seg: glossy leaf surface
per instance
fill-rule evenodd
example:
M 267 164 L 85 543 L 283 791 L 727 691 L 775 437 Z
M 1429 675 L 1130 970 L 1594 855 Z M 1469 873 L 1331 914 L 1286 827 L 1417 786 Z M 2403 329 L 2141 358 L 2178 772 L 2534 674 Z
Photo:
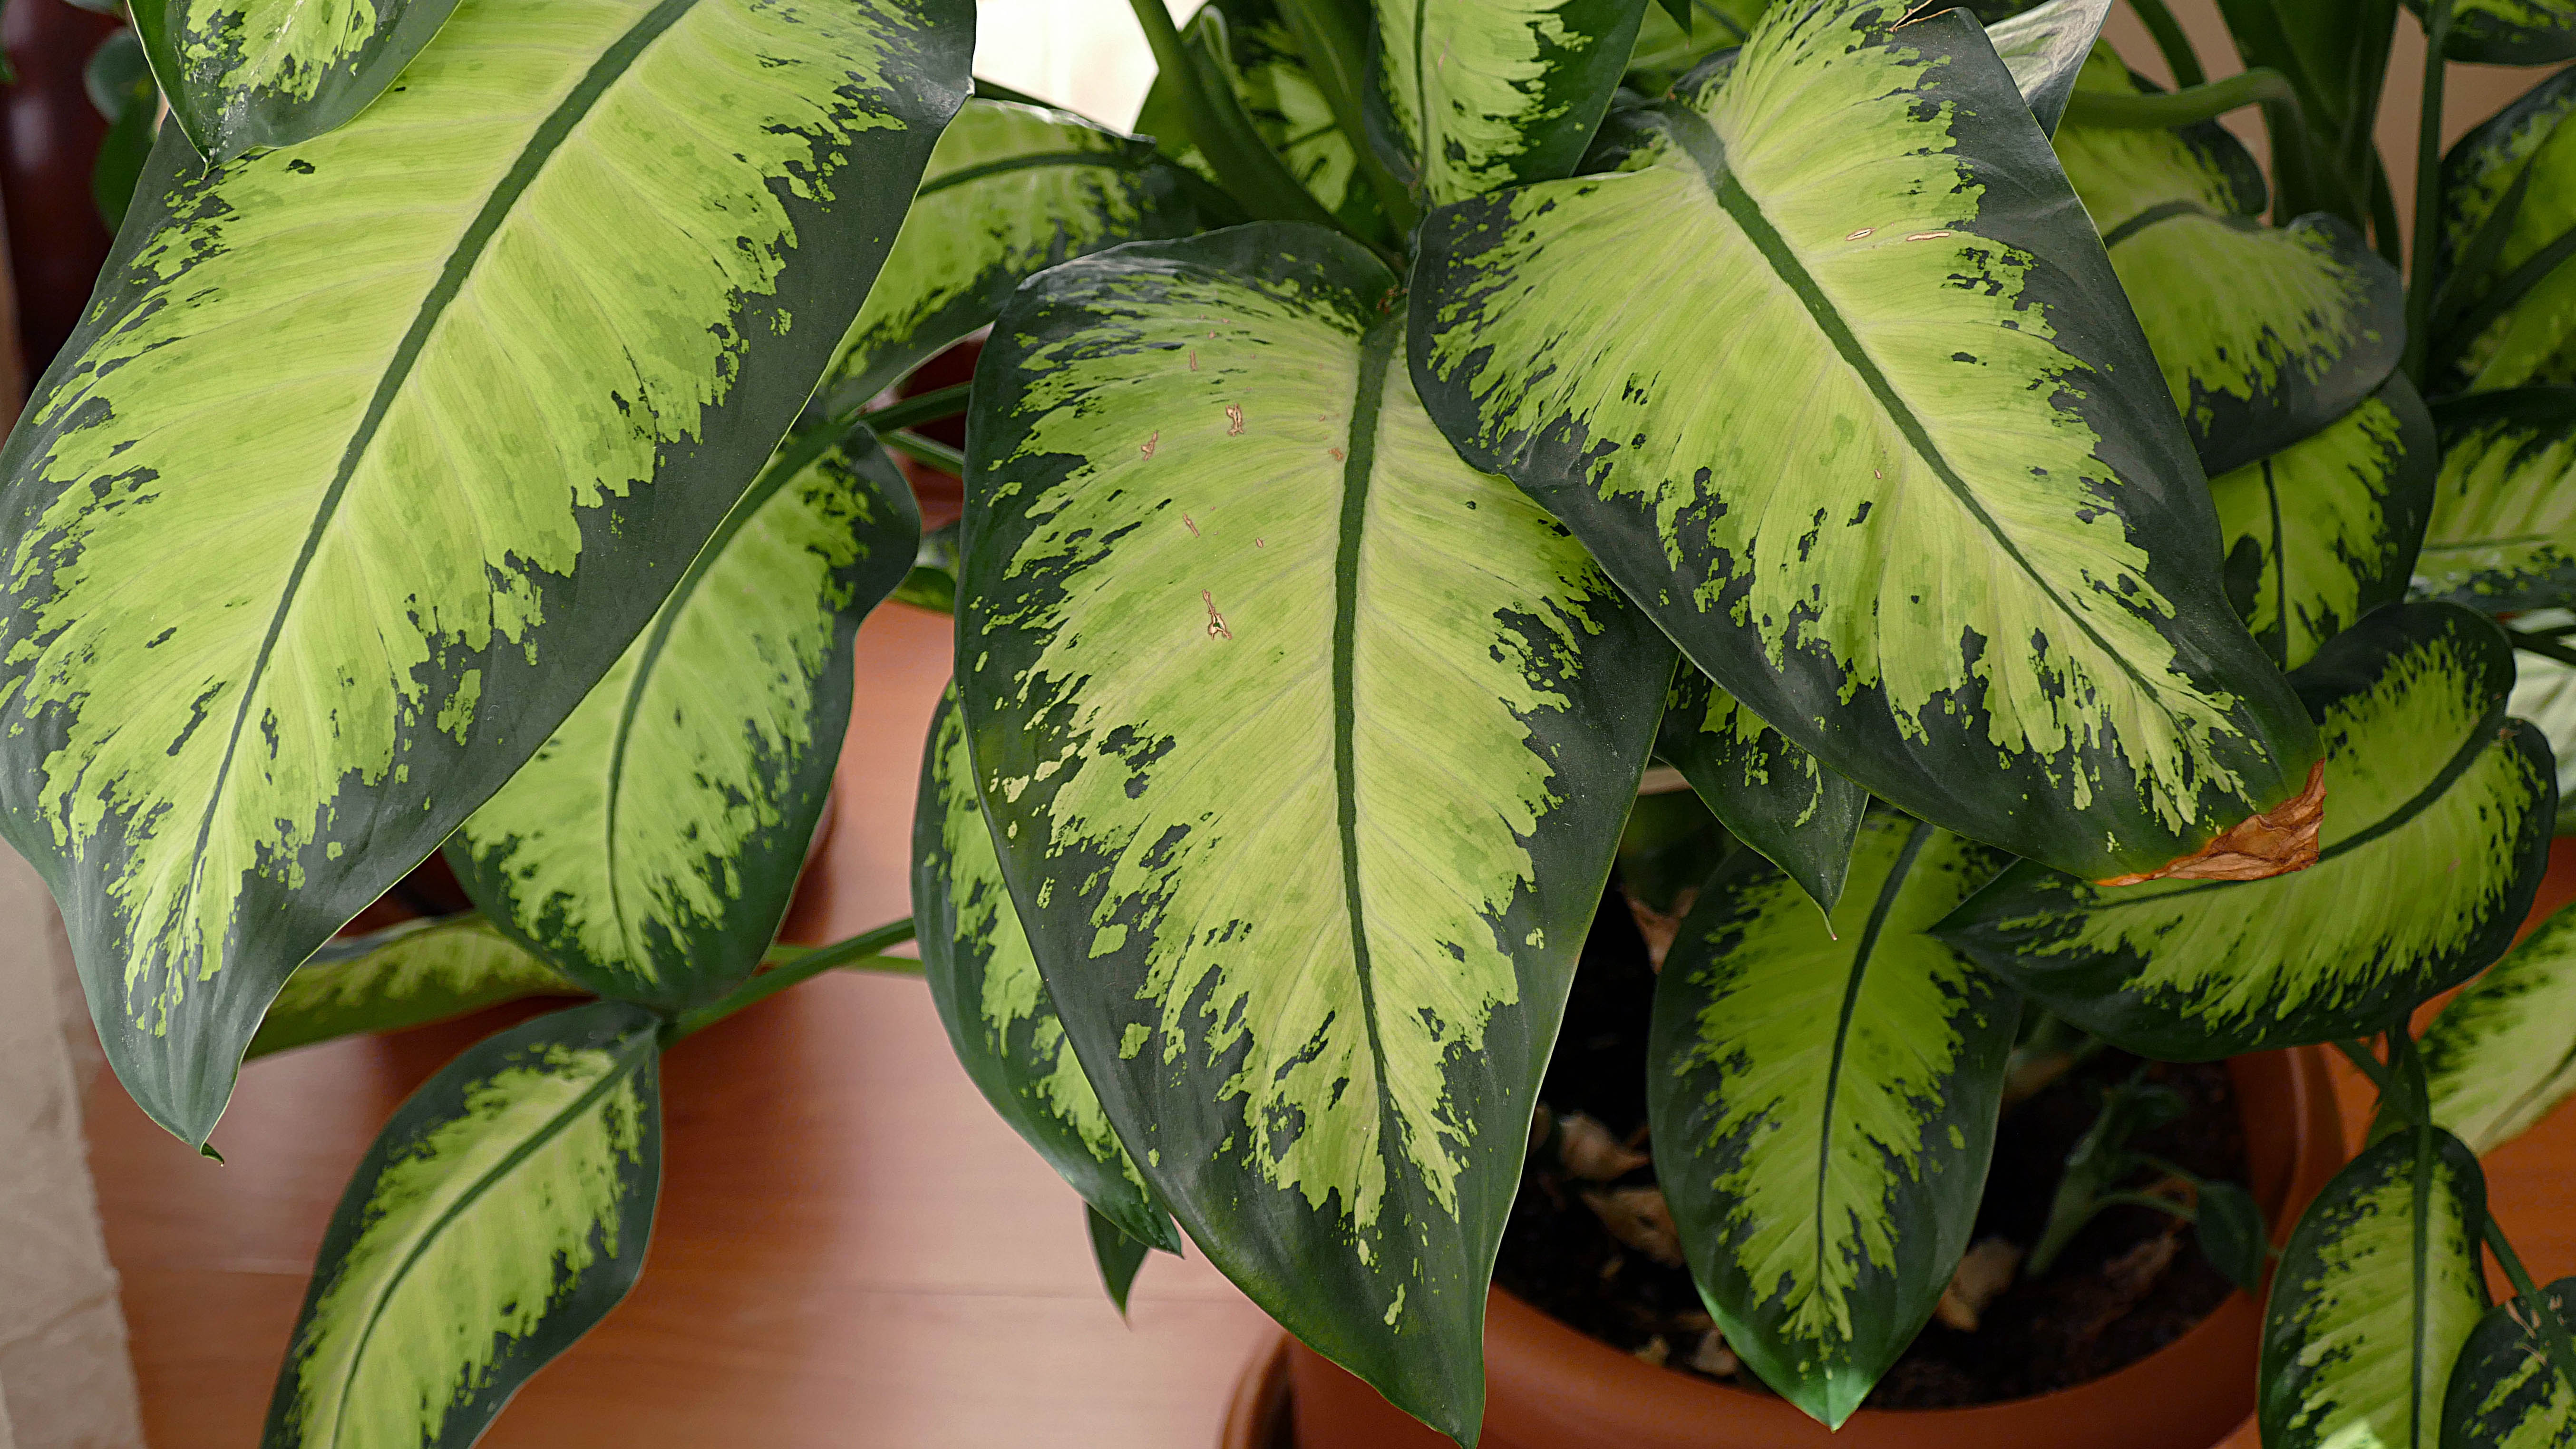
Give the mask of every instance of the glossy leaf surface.
M 445 849 L 449 863 L 483 912 L 561 971 L 600 995 L 676 1010 L 703 1004 L 750 975 L 778 929 L 827 800 L 851 708 L 857 624 L 913 566 L 920 514 L 905 480 L 862 427 L 835 443 L 796 439 L 761 472 L 641 634 L 523 768 L 468 819 Z
M 2224 600 L 2205 483 L 2106 260 L 2012 80 L 1964 11 L 1911 21 L 1899 0 L 1801 0 L 1772 9 L 1722 83 L 1640 113 L 1628 170 L 1532 186 L 1443 208 L 1426 219 L 1412 298 L 1414 375 L 1433 416 L 1471 464 L 1503 472 L 1547 504 L 1717 684 L 1825 763 L 1913 814 L 2091 878 L 2154 871 L 2303 792 L 2314 747 L 2310 724 Z
M 2111 9 L 2111 0 L 2049 0 L 1986 27 L 1989 40 L 2006 65 L 2044 131 L 2054 134 Z
M 213 162 L 229 161 L 256 147 L 288 146 L 332 130 L 356 115 L 388 88 L 445 22 L 458 0 L 133 0 L 133 19 L 176 121 L 196 149 Z
M 1148 1244 L 1129 1236 L 1096 1208 L 1086 1206 L 1086 1219 L 1088 1234 L 1105 1290 L 1122 1317 L 1127 1314 L 1130 1294 L 1134 1280 L 1151 1249 Z
M 327 945 L 287 978 L 244 1055 L 250 1058 L 338 1037 L 423 1025 L 536 994 L 580 994 L 580 989 L 476 913 L 414 922 Z
M 2330 642 L 2294 678 L 2322 724 L 2334 788 L 2322 827 L 2320 863 L 2307 871 L 2250 882 L 2156 882 L 2114 889 L 2077 881 L 2029 863 L 2015 866 L 1943 924 L 1939 933 L 2067 1019 L 2145 1056 L 2190 1061 L 2368 1033 L 2399 1019 L 2416 1003 L 2470 976 L 2503 953 L 2530 904 L 2546 862 L 2554 810 L 2554 766 L 2545 742 L 2503 712 L 2513 680 L 2512 650 L 2492 623 L 2447 603 L 2384 608 Z
M 1067 1036 L 1008 891 L 977 790 L 954 686 L 940 699 L 925 754 L 914 824 L 913 890 L 916 925 L 929 991 L 960 1061 L 995 1110 L 1123 1237 L 1177 1251 L 1181 1240 L 1112 1126 Z
M 2267 1308 L 2258 1411 L 2265 1449 L 2438 1448 L 2445 1388 L 2461 1349 L 2488 1305 L 2477 1253 L 2484 1216 L 2485 1183 L 2475 1159 L 2457 1140 L 2435 1129 L 2415 1129 L 2384 1139 L 2340 1171 L 2303 1215 L 2279 1261 Z
M 1641 94 L 1659 97 L 1702 60 L 1718 51 L 1742 45 L 1767 5 L 1767 0 L 1689 0 L 1690 25 L 1678 24 L 1661 4 L 1648 5 L 1642 18 L 1635 47 L 1630 57 L 1623 83 Z
M 2576 912 L 2562 911 L 2543 924 L 2441 1010 L 2420 1041 L 2435 1120 L 2482 1156 L 2537 1124 L 2576 1090 Z
M 330 1223 L 269 1414 L 264 1449 L 465 1449 L 529 1377 L 579 1339 L 626 1295 L 642 1266 L 661 1172 L 657 1018 L 631 1005 L 602 1003 L 538 1018 L 479 1043 L 418 1090 L 394 1115 L 360 1164 Z
M 1976 966 L 1924 932 L 2003 865 L 2002 855 L 1903 817 L 1880 813 L 1862 826 L 1852 864 L 1852 888 L 1829 922 L 1779 870 L 1746 856 L 1722 870 L 1686 920 L 1658 978 L 1648 1084 L 1657 1170 L 1696 1280 L 1732 1351 L 1810 1416 L 1838 1427 L 1920 1330 L 1949 1284 L 1978 1213 L 2019 1001 Z
M 1822 910 L 1833 911 L 1843 890 L 1854 838 L 1868 803 L 1867 792 L 1791 742 L 1687 664 L 1677 674 L 1658 737 L 1656 755 L 1678 768 L 1727 831 L 1782 869 Z
M 1136 239 L 1180 235 L 1196 229 L 1192 208 L 1179 196 L 1175 170 L 1143 139 L 1121 135 L 1066 111 L 980 98 L 967 101 L 937 143 L 900 234 L 816 395 L 819 411 L 837 414 L 862 406 L 924 361 L 990 322 L 1019 280 L 1070 258 Z
M 2576 269 L 2566 265 L 2576 253 L 2576 128 L 2566 123 L 2576 108 L 2576 74 L 2562 72 L 2536 86 L 2455 143 L 2443 162 L 2440 246 L 2441 312 L 2436 326 L 2434 394 L 2576 382 Z
M 2214 476 L 2260 460 L 2329 428 L 2376 393 L 2397 367 L 2404 344 L 2404 282 L 2353 228 L 2333 216 L 2313 215 L 2276 229 L 2255 218 L 2264 203 L 2260 178 L 2239 142 L 2214 122 L 2173 131 L 2071 126 L 2059 130 L 2054 146 L 2096 226 L 2206 468 Z M 2150 88 L 2114 66 L 2095 64 L 2080 84 L 2135 94 Z
M 2510 714 L 2531 724 L 2547 741 L 2558 764 L 2559 804 L 2559 832 L 2566 835 L 2576 818 L 2576 732 L 2576 666 L 2525 651 L 2517 654 L 2517 677 L 2508 708 Z M 2517 630 L 2576 625 L 2576 614 L 2559 609 L 2526 614 L 2514 620 Z
M 1371 141 L 1426 207 L 1525 183 L 1568 175 L 1583 156 L 1634 51 L 1647 0 L 1377 0 L 1373 83 L 1368 97 Z
M 2548 1359 L 2543 1335 L 2533 1330 L 2531 1309 L 2518 1301 L 2491 1308 L 2470 1334 L 2450 1378 L 2444 1397 L 2440 1441 L 2441 1449 L 2567 1449 L 2576 1443 L 2576 1396 Z M 2576 1321 L 2576 1277 L 2551 1283 L 2541 1290 L 2561 1322 Z
M 2576 490 L 2565 485 L 2576 465 L 2576 387 L 2525 388 L 2446 402 L 2436 414 L 2444 447 L 2432 514 L 2417 568 L 2416 593 L 2499 612 L 2576 605 Z
M 1297 181 L 1340 223 L 1361 235 L 1375 235 L 1386 226 L 1381 204 L 1362 176 L 1359 150 L 1364 140 L 1341 129 L 1293 31 L 1274 0 L 1209 0 L 1191 28 L 1221 24 L 1228 60 L 1225 74 L 1254 129 Z M 1170 77 L 1158 74 L 1139 111 L 1135 130 L 1153 138 L 1162 153 L 1213 184 L 1217 174 L 1190 138 L 1184 110 Z
M 2451 59 L 2485 64 L 2540 65 L 2576 58 L 2576 0 L 2451 0 L 2451 31 L 2444 53 Z M 2425 0 L 2408 0 L 2410 7 L 2421 13 Z
M 2250 628 L 2278 664 L 2294 669 L 2308 662 L 2324 642 L 2378 607 L 2404 599 L 2432 505 L 2438 459 L 2433 421 L 2410 383 L 2394 373 L 2380 392 L 2338 423 L 2280 453 L 2211 480 L 2231 587 Z
M 538 6 L 468 1 L 366 114 L 325 136 L 199 172 L 168 129 L 89 313 L 0 453 L 8 504 L 0 532 L 0 793 L 8 835 L 62 902 L 107 1055 L 144 1110 L 190 1142 L 203 1142 L 228 1096 L 240 1052 L 285 974 L 433 848 L 536 749 L 623 652 L 794 418 L 864 293 L 937 129 L 965 88 L 967 15 L 958 0 L 776 5 L 743 0 L 554 0 Z
M 1471 1442 L 1482 1407 L 1481 1337 L 1487 1275 L 1522 1164 L 1536 1086 L 1674 666 L 1670 649 L 1560 526 L 1508 484 L 1465 468 L 1412 395 L 1391 274 L 1355 243 L 1315 228 L 1257 224 L 1183 242 L 1141 244 L 1045 272 L 1016 293 L 983 357 L 970 439 L 959 667 L 968 739 L 1006 877 L 1070 1039 L 1144 1176 L 1211 1258 L 1281 1323 L 1438 1427 Z

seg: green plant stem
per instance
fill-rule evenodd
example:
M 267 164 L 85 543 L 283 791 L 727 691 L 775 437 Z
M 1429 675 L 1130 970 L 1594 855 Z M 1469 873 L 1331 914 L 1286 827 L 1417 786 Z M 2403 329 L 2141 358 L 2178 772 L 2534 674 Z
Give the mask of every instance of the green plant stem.
M 2295 92 L 2286 76 L 2270 68 L 2257 68 L 2224 79 L 2165 94 L 2119 94 L 2079 90 L 2070 97 L 2065 115 L 2065 124 L 2109 128 L 2166 129 L 2207 120 L 2250 105 L 2295 102 Z
M 2404 234 L 2395 209 L 2393 186 L 2382 159 L 2374 146 L 2371 157 L 2371 230 L 2376 250 L 2393 270 L 2402 269 L 2404 260 Z
M 921 463 L 963 478 L 965 474 L 965 456 L 958 450 L 906 429 L 898 429 L 879 434 L 878 441 L 889 449 L 906 454 Z
M 2154 1193 L 2124 1191 L 2106 1194 L 2096 1200 L 2095 1211 L 2112 1206 L 2125 1205 L 2151 1208 L 2165 1212 L 2187 1223 L 2197 1223 L 2196 1209 Z
M 974 384 L 970 381 L 947 386 L 898 401 L 884 408 L 862 415 L 859 419 L 881 434 L 896 429 L 909 429 L 924 423 L 947 419 L 966 411 Z
M 2337 1040 L 2332 1044 L 2349 1060 L 2384 1094 L 2388 1085 L 2388 1069 L 2362 1042 L 2353 1040 Z
M 2508 625 L 2502 625 L 2504 631 L 2515 647 L 2567 665 L 2576 666 L 2576 650 L 2554 638 L 2516 629 Z
M 2426 0 L 2424 19 L 2427 47 L 2418 133 L 2417 176 L 2410 262 L 2405 369 L 2409 378 L 2421 388 L 2427 380 L 2439 224 L 2442 114 L 2447 72 L 2445 52 L 2452 23 L 2453 0 Z
M 801 954 L 749 978 L 720 1000 L 674 1017 L 663 1029 L 663 1044 L 666 1048 L 748 1007 L 821 974 L 846 967 L 917 973 L 922 969 L 919 961 L 880 956 L 884 948 L 915 939 L 915 922 L 906 918 Z
M 2178 91 L 2206 84 L 2206 76 L 2188 36 L 2163 0 L 2130 0 L 2131 7 L 2149 32 L 2172 72 Z
M 1338 229 L 1338 222 L 1303 187 L 1252 127 L 1232 89 L 1211 63 L 1192 53 L 1161 0 L 1129 0 L 1132 7 L 1161 71 L 1173 77 L 1189 137 L 1231 195 L 1258 219 L 1301 221 Z

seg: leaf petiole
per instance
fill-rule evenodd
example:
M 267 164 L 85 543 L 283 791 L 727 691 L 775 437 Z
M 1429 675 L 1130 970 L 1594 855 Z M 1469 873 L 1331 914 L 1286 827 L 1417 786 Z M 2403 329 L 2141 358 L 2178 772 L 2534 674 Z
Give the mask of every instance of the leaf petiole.
M 2132 129 L 2169 129 L 2208 120 L 2250 105 L 2294 102 L 2297 94 L 2286 76 L 2269 68 L 2256 68 L 2230 77 L 2170 93 L 2125 95 L 2079 89 L 2069 98 L 2064 122 L 2069 125 Z
M 883 949 L 915 939 L 915 921 L 905 918 L 825 946 L 804 950 L 745 980 L 723 998 L 670 1019 L 662 1029 L 662 1047 L 666 1048 L 748 1007 L 828 971 L 847 967 L 917 975 L 923 968 L 919 960 L 882 956 Z M 777 960 L 793 947 L 774 947 L 769 959 Z

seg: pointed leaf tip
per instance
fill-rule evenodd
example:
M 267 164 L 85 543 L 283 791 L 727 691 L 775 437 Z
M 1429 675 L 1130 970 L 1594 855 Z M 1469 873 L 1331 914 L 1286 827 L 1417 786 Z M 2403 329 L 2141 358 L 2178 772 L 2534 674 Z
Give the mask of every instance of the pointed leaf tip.
M 2253 881 L 2304 870 L 2317 863 L 2325 799 L 2324 762 L 2313 764 L 2305 789 L 2297 796 L 2270 811 L 2251 816 L 2196 851 L 2180 857 L 2155 871 L 2109 878 L 2098 883 L 2115 888 L 2164 879 Z

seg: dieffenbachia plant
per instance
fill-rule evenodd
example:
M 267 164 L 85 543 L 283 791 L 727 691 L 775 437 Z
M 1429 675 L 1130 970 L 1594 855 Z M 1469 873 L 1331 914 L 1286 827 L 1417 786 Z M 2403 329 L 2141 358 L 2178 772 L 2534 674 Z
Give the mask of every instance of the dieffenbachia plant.
M 461 1445 L 634 1280 L 650 1233 L 664 1049 L 836 965 L 919 970 L 973 1082 L 1074 1188 L 1120 1305 L 1150 1249 L 1194 1245 L 1291 1330 L 1463 1444 L 1479 1429 L 1484 1301 L 1571 983 L 1644 776 L 1694 790 L 1732 852 L 1705 882 L 1665 885 L 1648 1086 L 1655 1166 L 1707 1308 L 1749 1370 L 1827 1424 L 1856 1412 L 1941 1298 L 1968 1242 L 2025 1012 L 2167 1061 L 2335 1041 L 2387 1087 L 2375 1143 L 2281 1238 L 2262 1373 L 2267 1445 L 2556 1443 L 2576 1410 L 2576 1344 L 2485 1213 L 2477 1158 L 2576 1089 L 2576 937 L 2553 925 L 2511 952 L 2556 824 L 2576 633 L 2576 83 L 2557 77 L 2440 156 L 2427 128 L 2410 230 L 2372 138 L 2398 0 L 2223 0 L 2247 72 L 2213 81 L 2160 0 L 2136 0 L 2169 86 L 2098 40 L 2113 0 L 1945 7 L 1895 0 L 1213 0 L 1187 21 L 1136 0 L 1159 74 L 1135 135 L 970 80 L 964 0 L 139 1 L 110 78 L 168 101 L 97 299 L 8 444 L 0 636 L 0 827 L 55 888 L 113 1067 L 157 1121 L 205 1145 L 244 1058 L 522 1000 L 573 997 L 472 1048 L 395 1115 L 334 1220 L 274 1403 L 271 1445 Z M 922 755 L 911 920 L 816 950 L 774 940 L 852 727 L 881 752 L 848 651 L 857 622 L 889 596 L 955 611 L 957 676 Z M 2576 57 L 2576 8 L 2550 0 L 2422 0 L 2435 117 L 2446 63 Z M 335 942 L 355 913 L 442 850 L 476 909 Z M 891 454 L 963 475 L 965 517 L 928 535 Z M 2203 1200 L 2237 1277 L 2256 1276 L 2254 1211 Z M 908 384 L 920 364 L 989 326 L 971 384 Z M 2260 103 L 2270 173 L 2221 118 Z M 2504 1265 L 2517 1297 L 2490 1309 L 2479 1255 Z M 138 146 L 160 104 L 111 97 Z M 914 430 L 964 414 L 962 453 Z M 2417 1042 L 2416 1008 L 2471 981 Z

